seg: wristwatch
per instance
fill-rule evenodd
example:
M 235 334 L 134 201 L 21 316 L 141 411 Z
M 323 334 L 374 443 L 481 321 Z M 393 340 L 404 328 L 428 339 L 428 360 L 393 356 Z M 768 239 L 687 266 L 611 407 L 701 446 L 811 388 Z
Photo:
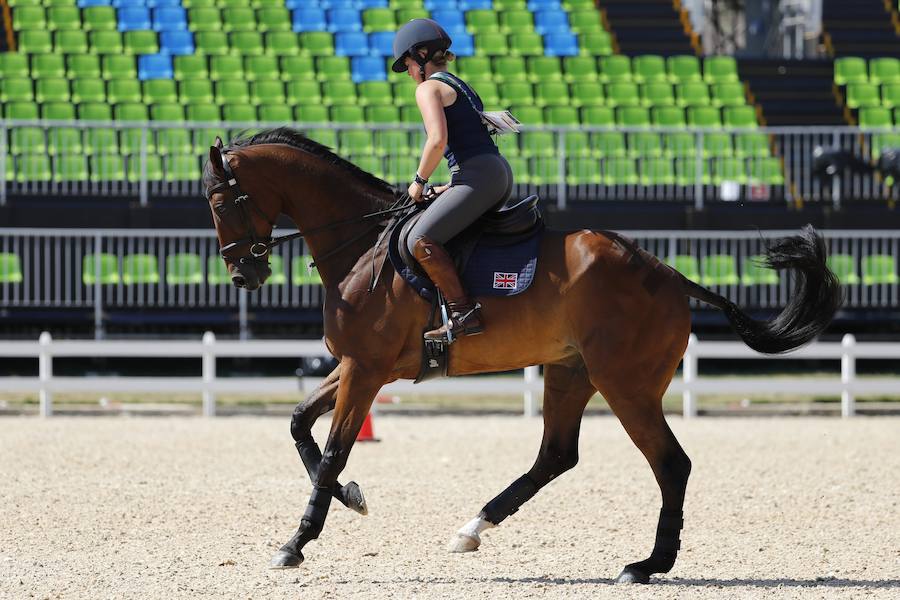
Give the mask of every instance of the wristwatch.
M 424 186 L 428 181 L 428 179 L 423 178 L 416 172 L 414 179 L 415 183 L 417 183 Z

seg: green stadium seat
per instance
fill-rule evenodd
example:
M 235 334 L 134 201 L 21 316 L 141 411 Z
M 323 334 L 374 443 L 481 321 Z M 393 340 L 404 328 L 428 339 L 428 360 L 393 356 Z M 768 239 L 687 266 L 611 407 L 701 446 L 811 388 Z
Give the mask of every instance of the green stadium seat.
M 602 173 L 599 161 L 591 158 L 571 158 L 566 161 L 566 183 L 569 185 L 578 185 L 601 184 L 603 183 Z
M 897 266 L 896 259 L 893 255 L 878 254 L 866 256 L 862 258 L 862 282 L 866 285 L 890 285 L 900 283 L 900 278 L 897 273 Z
M 691 255 L 676 255 L 670 258 L 665 262 L 670 266 L 676 270 L 688 279 L 696 283 L 700 283 L 701 279 L 699 266 L 697 258 Z
M 47 29 L 47 22 L 44 8 L 39 6 L 19 6 L 12 14 L 12 26 L 14 31 L 31 30 L 42 30 Z
M 329 121 L 329 112 L 327 107 L 319 105 L 298 105 L 295 109 L 295 120 L 302 123 L 324 123 Z
M 890 110 L 886 108 L 876 107 L 869 107 L 867 108 L 861 108 L 858 115 L 860 128 L 865 129 L 889 129 L 893 128 L 893 119 Z
M 135 58 L 131 56 L 117 54 L 113 55 L 104 55 L 101 60 L 103 74 L 103 78 L 107 80 L 120 79 L 137 79 L 137 74 Z
M 282 6 L 276 7 L 264 8 L 257 11 L 257 17 L 260 31 L 267 32 L 287 32 L 291 31 L 291 19 L 290 12 Z M 296 44 L 296 37 L 294 34 L 295 46 Z
M 515 157 L 519 157 L 520 153 L 518 136 L 506 135 L 502 136 L 499 136 L 494 140 L 501 154 L 509 160 Z M 518 176 L 516 176 L 517 183 L 519 180 Z
M 724 123 L 726 127 L 741 128 L 758 128 L 758 124 L 756 114 L 754 107 L 745 105 L 746 106 L 732 106 L 723 108 L 724 118 Z
M 173 68 L 175 80 L 180 81 L 205 79 L 209 77 L 207 66 L 207 60 L 204 55 L 194 54 L 192 55 L 178 55 L 173 57 Z
M 550 106 L 545 109 L 545 122 L 550 125 L 557 126 L 566 126 L 575 127 L 580 125 L 580 121 L 577 108 L 567 106 L 560 106 Z
M 316 59 L 317 78 L 319 81 L 334 80 L 346 81 L 351 79 L 350 63 L 348 57 L 342 56 L 324 56 Z
M 394 15 L 394 11 L 388 8 L 372 8 L 362 11 L 363 32 L 369 33 L 379 31 L 392 31 L 396 29 L 397 25 Z
M 710 161 L 706 160 L 700 160 L 698 165 L 696 158 L 682 158 L 675 160 L 676 181 L 679 185 L 688 186 L 693 186 L 697 184 L 698 166 L 701 167 L 700 179 L 700 183 L 704 185 L 708 185 L 712 183 L 712 177 Z
M 726 83 L 719 83 L 711 85 L 713 104 L 720 106 L 742 106 L 747 104 L 743 86 L 740 82 L 728 82 Z
M 259 105 L 258 110 L 259 121 L 275 123 L 285 123 L 293 121 L 293 115 L 290 107 L 282 104 L 266 104 L 264 103 Z
M 481 56 L 502 56 L 510 54 L 510 49 L 507 43 L 507 35 L 500 33 L 486 33 L 473 36 L 476 55 Z
M 868 82 L 867 66 L 865 59 L 858 57 L 841 57 L 834 61 L 834 83 L 841 86 L 851 83 L 864 83 Z
M 222 115 L 224 121 L 247 123 L 256 121 L 258 117 L 256 107 L 245 103 L 227 103 L 222 105 Z
M 228 104 L 248 104 L 250 100 L 248 84 L 242 80 L 227 80 L 223 81 L 218 81 L 215 86 L 216 102 L 221 105 Z
M 0 252 L 0 283 L 8 284 L 17 283 L 22 283 L 24 279 L 20 258 L 16 253 Z
M 125 170 L 122 157 L 116 154 L 102 154 L 89 157 L 90 167 L 90 179 L 92 182 L 113 181 L 121 181 L 125 179 Z
M 146 157 L 146 179 L 149 181 L 163 181 L 163 169 L 161 157 L 154 154 L 148 154 Z M 140 181 L 141 177 L 141 162 L 139 154 L 129 157 L 128 161 L 127 180 L 134 183 Z
M 509 110 L 521 123 L 529 125 L 539 125 L 544 123 L 543 116 L 543 112 L 541 108 L 532 105 L 520 104 L 510 106 Z
M 55 51 L 60 53 L 71 54 L 83 54 L 89 52 L 89 47 L 87 35 L 84 31 L 78 30 L 61 30 L 54 33 L 55 43 Z
M 541 106 L 568 106 L 570 103 L 568 92 L 568 84 L 560 81 L 539 83 L 534 86 L 535 93 L 534 98 L 536 105 Z
M 100 59 L 97 55 L 89 54 L 70 54 L 66 59 L 67 69 L 66 76 L 73 80 L 82 79 L 97 79 L 101 77 Z
M 72 82 L 72 88 L 71 101 L 76 104 L 91 103 L 97 102 L 102 103 L 106 103 L 106 94 L 104 82 L 100 79 L 77 79 Z
M 737 285 L 740 281 L 737 272 L 735 260 L 732 255 L 724 254 L 713 254 L 705 257 L 702 262 L 703 270 L 701 281 L 702 285 L 710 286 Z
M 209 31 L 222 31 L 223 25 L 219 9 L 211 7 L 193 7 L 188 10 L 188 16 L 189 30 L 194 32 Z
M 645 83 L 642 87 L 642 92 L 641 101 L 644 106 L 671 107 L 675 105 L 675 99 L 671 84 L 665 81 L 660 82 L 655 82 Z
M 662 56 L 654 55 L 643 55 L 635 57 L 632 61 L 633 73 L 633 80 L 638 83 L 665 82 L 667 78 L 665 60 Z
M 669 79 L 674 83 L 679 84 L 702 81 L 702 77 L 699 60 L 696 56 L 688 55 L 679 55 L 675 56 L 670 56 L 667 60 L 667 66 Z
M 200 157 L 192 153 L 169 154 L 167 153 L 165 157 L 166 168 L 164 174 L 164 180 L 169 182 L 182 181 L 197 181 L 201 176 Z M 186 152 L 190 152 L 190 146 Z
M 296 106 L 301 105 L 309 105 L 310 109 L 315 109 L 317 104 L 321 103 L 321 91 L 320 84 L 314 80 L 296 80 L 290 81 L 286 84 L 286 100 L 288 104 Z M 323 106 L 319 106 L 325 114 L 327 117 L 327 109 Z
M 325 81 L 322 85 L 322 100 L 327 106 L 338 105 L 353 105 L 357 104 L 356 85 L 351 81 Z
M 645 158 L 640 161 L 640 172 L 639 181 L 641 185 L 649 186 L 668 185 L 674 185 L 676 181 L 673 162 L 668 158 Z
M 52 172 L 50 158 L 45 154 L 26 154 L 19 156 L 16 160 L 16 181 L 21 183 L 28 182 L 49 182 L 52 178 Z
M 743 259 L 742 264 L 742 269 L 740 281 L 743 286 L 770 285 L 777 285 L 779 282 L 779 277 L 777 271 L 765 265 L 766 255 L 753 255 Z
M 208 81 L 204 79 L 191 79 L 179 82 L 179 101 L 183 104 L 209 104 L 213 103 L 214 99 L 212 84 Z
M 843 285 L 856 285 L 862 283 L 857 270 L 855 257 L 844 254 L 830 254 L 826 260 L 826 266 L 830 269 Z
M 304 53 L 314 57 L 326 56 L 330 56 L 334 55 L 334 47 L 332 34 L 322 31 L 313 31 L 299 34 L 300 44 L 304 51 Z
M 227 32 L 254 32 L 258 30 L 255 11 L 251 8 L 242 6 L 236 7 L 224 8 L 221 13 L 222 19 L 223 30 Z
M 611 37 L 609 33 L 605 31 L 598 31 L 596 32 L 587 33 L 579 35 L 579 51 L 582 56 L 607 56 L 612 55 L 614 50 Z
M 378 130 L 373 133 L 374 150 L 377 155 L 384 156 L 391 154 L 397 154 L 404 155 L 412 152 L 413 146 L 410 144 L 408 132 L 403 130 Z
M 466 27 L 470 33 L 474 34 L 495 33 L 500 32 L 497 14 L 494 10 L 468 10 L 465 14 Z M 390 26 L 382 30 L 396 29 L 392 21 Z
M 196 53 L 211 56 L 221 56 L 230 54 L 231 50 L 229 44 L 227 34 L 220 31 L 199 31 L 194 34 Z
M 527 59 L 527 67 L 529 79 L 534 83 L 539 84 L 553 82 L 563 82 L 563 77 L 559 58 L 546 56 L 535 56 Z
M 311 266 L 313 263 L 313 257 L 310 255 L 301 255 L 293 258 L 291 262 L 291 277 L 293 285 L 299 286 L 306 285 L 321 285 L 322 282 L 317 270 Z
M 569 18 L 570 28 L 574 33 L 582 35 L 601 32 L 605 32 L 601 19 L 600 13 L 591 5 L 588 9 L 574 10 L 569 13 Z
M 67 127 L 52 127 L 47 130 L 47 147 L 49 154 L 53 156 L 64 153 L 71 153 L 82 154 L 84 150 L 81 131 L 75 128 Z M 67 103 L 48 103 L 41 106 L 42 118 L 55 120 L 74 121 L 76 112 L 74 104 Z
M 407 182 L 409 178 L 409 173 L 414 172 L 417 167 L 418 160 L 410 156 L 400 156 L 394 155 L 388 157 L 385 162 L 386 166 L 383 174 L 386 181 L 393 183 Z
M 493 70 L 495 81 L 502 83 L 519 82 L 529 81 L 529 77 L 524 57 L 515 56 L 502 56 L 494 59 L 493 63 L 494 67 Z M 470 78 L 474 75 L 467 75 L 466 78 Z M 468 70 L 473 67 L 467 67 Z
M 776 158 L 772 157 L 758 157 L 749 160 L 749 179 L 751 182 L 760 183 L 771 185 L 784 185 L 785 181 L 780 161 Z
M 137 79 L 132 80 L 126 79 L 113 79 L 107 85 L 107 99 L 110 104 L 135 103 L 141 103 L 143 99 L 140 83 Z
M 735 135 L 735 155 L 742 158 L 757 157 L 767 157 L 771 155 L 770 141 L 768 135 L 763 133 L 741 133 Z
M 660 106 L 652 109 L 651 114 L 652 123 L 657 126 L 666 127 L 684 127 L 686 124 L 684 111 L 681 107 L 667 106 Z
M 111 6 L 90 6 L 85 8 L 81 9 L 81 14 L 84 31 L 116 31 L 118 23 L 115 9 Z
M 560 176 L 559 171 L 559 160 L 554 157 L 538 157 L 531 160 L 530 178 L 530 182 L 535 185 L 547 185 L 556 184 L 559 180 Z
M 312 79 L 315 79 L 315 65 L 311 56 L 282 56 L 279 60 L 281 75 L 282 80 L 288 81 Z
M 882 104 L 878 85 L 870 83 L 853 83 L 847 85 L 846 96 L 846 104 L 849 108 L 856 109 L 863 107 L 876 107 Z
M 636 158 L 643 157 L 660 157 L 663 153 L 663 147 L 661 138 L 659 134 L 651 132 L 638 132 L 627 134 L 626 139 L 627 139 L 628 153 Z
M 664 151 L 668 156 L 678 158 L 688 158 L 696 156 L 697 152 L 697 142 L 695 137 L 692 133 L 679 132 L 677 133 L 669 133 L 663 134 L 663 141 Z M 676 167 L 676 176 L 678 172 Z
M 154 80 L 148 80 L 143 82 L 143 100 L 145 104 L 174 103 L 178 101 L 178 96 L 175 81 L 170 79 L 158 79 Z
M 188 253 L 169 254 L 166 258 L 166 284 L 173 285 L 202 284 L 204 280 L 202 260 L 199 255 Z
M 385 81 L 367 81 L 357 84 L 356 90 L 360 103 L 366 106 L 382 106 L 386 104 L 391 104 L 393 98 L 390 84 Z
M 743 160 L 734 158 L 717 158 L 713 160 L 713 171 L 712 184 L 719 185 L 726 181 L 733 182 L 740 184 L 745 184 L 748 182 L 747 169 Z
M 17 77 L 28 78 L 30 73 L 28 63 L 28 57 L 25 53 L 4 52 L 0 54 L 0 80 L 10 77 Z
M 340 105 L 331 107 L 329 113 L 331 120 L 341 123 L 356 123 L 360 124 L 364 123 L 364 112 L 361 106 L 350 105 Z
M 604 56 L 599 59 L 599 80 L 604 83 L 619 82 L 628 82 L 632 81 L 631 63 L 629 57 L 622 55 L 613 55 L 611 56 Z
M 534 24 L 532 12 L 526 9 L 512 9 L 499 11 L 499 26 L 502 33 L 510 34 L 519 31 L 532 31 L 534 28 Z M 468 30 L 472 31 L 470 25 Z M 495 9 L 497 8 L 495 2 Z
M 464 79 L 468 79 L 475 78 L 480 79 L 491 78 L 492 74 L 491 61 L 487 56 L 471 56 L 467 57 L 460 57 L 457 62 L 459 75 Z
M 581 131 L 574 131 L 570 130 L 565 132 L 563 139 L 563 144 L 566 158 L 587 158 L 592 156 L 592 151 L 589 133 Z M 576 112 L 576 119 L 574 125 L 579 125 Z
M 277 254 L 271 253 L 269 255 L 269 265 L 271 274 L 266 281 L 266 285 L 283 285 L 287 284 L 287 278 L 285 273 L 285 269 L 283 257 Z
M 509 50 L 511 54 L 521 56 L 541 56 L 544 54 L 543 41 L 541 35 L 533 32 L 522 32 L 509 35 Z
M 216 255 L 207 257 L 207 283 L 211 285 L 231 285 L 232 281 L 228 268 L 224 260 Z
M 736 59 L 732 56 L 712 56 L 704 59 L 704 80 L 710 83 L 717 83 L 736 82 L 740 79 L 738 75 Z
M 249 56 L 244 58 L 244 75 L 247 80 L 252 81 L 279 81 L 281 76 L 279 69 L 277 58 L 272 56 Z
M 625 106 L 616 110 L 616 123 L 625 127 L 649 127 L 651 123 L 649 114 L 649 110 L 643 107 Z
M 882 86 L 881 91 L 881 95 L 882 105 L 887 108 L 895 108 L 900 107 L 900 84 L 887 84 Z
M 91 52 L 102 55 L 113 55 L 123 59 L 120 55 L 124 52 L 124 48 L 122 38 L 122 34 L 114 30 L 98 30 L 89 33 L 89 43 Z
M 430 12 L 420 7 L 416 8 L 401 9 L 396 11 L 396 20 L 398 24 L 401 24 L 417 18 L 429 18 Z
M 595 82 L 598 78 L 596 61 L 593 57 L 583 56 L 563 57 L 563 68 L 565 80 L 571 83 L 590 82 Z
M 533 87 L 531 83 L 525 82 L 517 82 L 513 82 L 505 83 L 498 86 L 498 90 L 501 104 L 505 106 L 509 106 L 518 102 L 529 104 L 533 104 L 534 100 Z
M 549 131 L 528 131 L 520 134 L 520 143 L 521 155 L 528 158 L 541 157 L 552 157 L 556 155 L 557 149 L 557 144 L 554 133 Z
M 702 82 L 690 82 L 676 85 L 676 93 L 677 103 L 682 106 L 709 106 L 711 102 L 709 94 L 709 89 L 706 83 Z
M 235 31 L 230 34 L 229 39 L 230 46 L 234 54 L 242 56 L 259 56 L 265 53 L 262 35 L 255 31 Z
M 53 174 L 53 180 L 56 182 L 81 182 L 88 181 L 88 173 L 86 160 L 83 155 L 61 154 L 54 157 L 55 168 Z
M 26 30 L 20 31 L 18 39 L 18 51 L 27 54 L 48 54 L 53 52 L 53 44 L 51 34 L 49 31 L 34 29 L 36 30 Z
M 257 105 L 262 104 L 284 104 L 286 100 L 284 90 L 284 84 L 280 81 L 255 81 L 250 84 L 250 98 L 252 103 Z
M 358 155 L 368 155 L 374 153 L 374 142 L 372 132 L 364 130 L 349 129 L 351 130 L 343 130 L 338 132 L 338 150 L 340 154 L 345 155 L 355 154 Z
M 44 78 L 62 78 L 66 76 L 63 54 L 45 54 L 32 57 L 31 77 L 36 80 Z
M 383 159 L 382 157 L 371 155 L 349 155 L 349 160 L 362 170 L 371 174 L 377 177 L 381 177 Z M 437 178 L 432 173 L 431 180 L 436 182 Z
M 243 63 L 240 57 L 228 55 L 211 57 L 209 73 L 211 79 L 216 82 L 233 81 L 238 81 L 244 84 L 246 79 L 243 69 Z
M 127 285 L 142 284 L 154 284 L 160 281 L 157 257 L 149 254 L 129 254 L 124 256 L 122 264 L 122 282 Z
M 900 133 L 883 133 L 872 135 L 871 146 L 871 154 L 873 159 L 878 159 L 881 155 L 883 150 L 887 148 L 900 148 Z
M 900 84 L 900 59 L 893 57 L 872 58 L 869 62 L 870 81 L 874 84 L 886 85 L 891 84 Z
M 704 132 L 702 141 L 704 157 L 730 157 L 734 156 L 734 152 L 732 142 L 732 137 L 729 133 L 708 132 Z
M 266 54 L 276 57 L 289 56 L 295 56 L 300 54 L 301 50 L 295 34 L 289 31 L 274 31 L 266 34 L 266 45 L 265 50 Z
M 34 100 L 33 85 L 31 78 L 23 77 L 8 77 L 0 80 L 0 103 L 21 102 L 30 102 Z
M 18 127 L 13 129 L 10 135 L 10 150 L 14 155 L 31 154 L 37 154 L 46 152 L 45 130 L 41 127 Z M 13 111 L 14 119 L 24 115 L 18 115 Z M 35 118 L 37 118 L 36 112 L 31 112 Z M 32 105 L 36 110 L 36 105 Z
M 481 98 L 486 109 L 490 110 L 498 105 L 500 101 L 498 89 L 496 84 L 489 80 L 469 80 L 467 83 L 474 89 L 480 98 Z
M 156 31 L 128 31 L 124 32 L 124 49 L 126 53 L 137 55 L 150 54 L 155 54 L 159 52 L 159 46 Z
M 111 285 L 120 283 L 119 266 L 119 261 L 117 255 L 106 253 L 98 254 L 87 254 L 83 257 L 82 264 L 82 282 L 86 285 Z
M 611 127 L 615 124 L 614 112 L 611 107 L 603 106 L 586 106 L 581 109 L 581 118 L 584 125 Z
M 604 166 L 603 183 L 607 185 L 633 185 L 638 183 L 639 179 L 633 158 L 617 157 L 611 157 L 604 160 Z
M 372 123 L 381 123 L 385 124 L 390 123 L 400 123 L 401 119 L 399 111 L 395 106 L 374 106 L 370 105 L 365 107 L 365 121 Z
M 603 91 L 603 86 L 597 82 L 576 82 L 571 85 L 571 102 L 573 106 L 581 107 L 594 106 L 601 106 L 606 104 L 605 95 Z
M 642 102 L 639 94 L 637 84 L 625 81 L 618 81 L 609 84 L 607 87 L 606 101 L 608 105 L 613 107 L 626 106 L 639 106 Z
M 70 99 L 70 92 L 68 79 L 63 78 L 41 78 L 36 81 L 36 88 L 35 99 L 38 103 L 59 102 L 68 102 Z
M 688 123 L 693 126 L 711 128 L 721 128 L 722 126 L 720 109 L 713 107 L 692 106 L 688 108 L 687 112 L 688 118 Z

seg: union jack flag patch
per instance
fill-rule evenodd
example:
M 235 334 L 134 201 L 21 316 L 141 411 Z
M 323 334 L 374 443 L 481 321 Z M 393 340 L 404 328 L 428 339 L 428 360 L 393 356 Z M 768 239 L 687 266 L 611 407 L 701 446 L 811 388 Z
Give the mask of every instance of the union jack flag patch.
M 518 273 L 514 273 L 494 272 L 493 289 L 516 289 L 517 287 Z

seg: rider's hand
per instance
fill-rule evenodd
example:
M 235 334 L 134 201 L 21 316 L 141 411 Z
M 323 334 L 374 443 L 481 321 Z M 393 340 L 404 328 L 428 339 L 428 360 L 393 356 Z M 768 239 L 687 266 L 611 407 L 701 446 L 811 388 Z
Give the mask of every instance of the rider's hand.
M 446 185 L 433 186 L 432 189 L 432 195 L 435 196 L 439 195 L 445 191 L 450 187 L 450 184 L 444 184 Z
M 410 184 L 407 192 L 408 196 L 418 203 L 423 202 L 423 186 L 416 182 Z

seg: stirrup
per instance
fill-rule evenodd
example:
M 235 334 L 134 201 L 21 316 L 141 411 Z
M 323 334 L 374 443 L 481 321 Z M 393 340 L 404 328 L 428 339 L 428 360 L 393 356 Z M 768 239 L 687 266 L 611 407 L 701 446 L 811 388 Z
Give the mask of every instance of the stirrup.
M 453 342 L 457 337 L 476 335 L 483 333 L 484 327 L 480 314 L 481 304 L 476 302 L 471 305 L 472 307 L 464 312 L 451 311 L 446 323 L 435 329 L 425 333 L 423 337 L 427 340 L 445 340 L 448 344 Z

